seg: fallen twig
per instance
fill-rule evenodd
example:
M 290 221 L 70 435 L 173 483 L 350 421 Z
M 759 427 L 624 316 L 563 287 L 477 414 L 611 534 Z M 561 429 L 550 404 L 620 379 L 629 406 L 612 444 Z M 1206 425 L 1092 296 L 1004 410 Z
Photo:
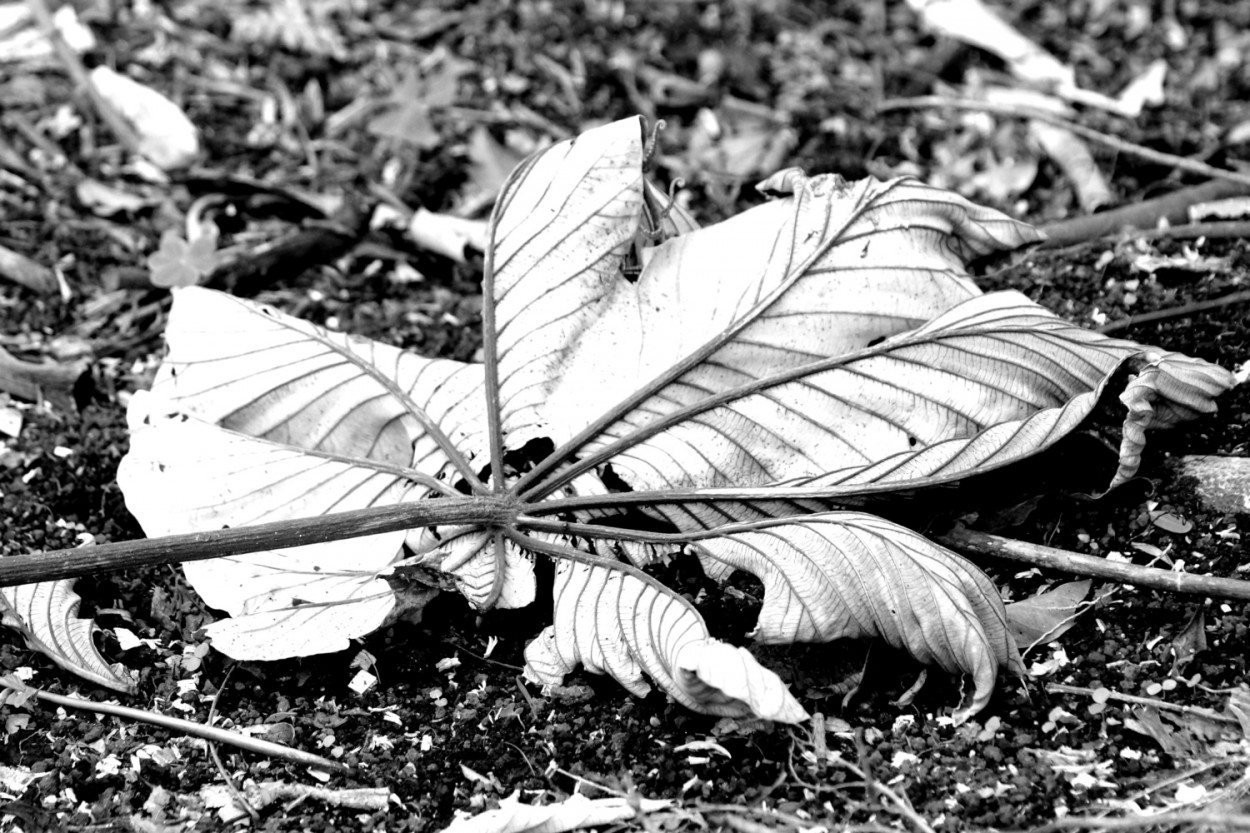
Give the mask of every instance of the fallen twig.
M 1237 719 L 1205 708 L 1171 703 L 1165 701 L 1107 690 L 1107 699 L 1139 705 L 1201 717 L 1208 720 L 1233 725 L 1241 725 Z M 1054 693 L 1086 695 L 1092 697 L 1095 693 L 1095 689 L 1053 683 L 1046 686 L 1047 691 Z
M 1181 229 L 1188 226 L 1189 211 L 1192 206 L 1207 202 L 1250 194 L 1250 186 L 1224 180 L 1213 180 L 1199 185 L 1183 188 L 1160 197 L 1130 204 L 1096 214 L 1077 217 L 1044 225 L 1041 230 L 1048 236 L 1039 248 L 1058 248 L 1085 243 L 1104 237 L 1120 234 L 1126 229 L 1142 229 L 1152 236 L 1182 237 Z M 1164 221 L 1171 227 L 1170 231 L 1158 229 Z M 1203 226 L 1227 226 L 1227 223 L 1210 223 Z
M 222 743 L 262 755 L 287 760 L 298 764 L 343 772 L 352 771 L 346 765 L 326 758 L 282 745 L 170 716 L 111 703 L 104 703 L 56 694 L 22 684 L 9 677 L 0 677 L 0 686 L 32 695 L 38 699 L 59 706 L 109 715 L 157 726 L 213 742 Z
M 971 99 L 936 96 L 919 96 L 921 97 L 892 99 L 881 102 L 877 108 L 878 112 L 906 109 L 948 108 L 988 113 L 1001 116 L 1039 121 L 1069 130 L 1077 135 L 1122 153 L 1135 156 L 1156 164 L 1172 167 L 1212 179 L 1223 179 L 1250 188 L 1250 175 L 1215 167 L 1202 162 L 1148 148 L 1089 128 L 1040 109 L 1018 107 Z
M 88 364 L 85 359 L 65 364 L 50 362 L 36 364 L 18 359 L 0 347 L 0 390 L 22 399 L 38 403 L 46 399 L 67 410 L 73 410 L 75 406 L 74 390 L 80 378 L 87 372 Z
M 1250 302 L 1250 290 L 1244 290 L 1223 297 L 1140 314 L 1108 323 L 1098 330 L 1104 334 L 1129 328 L 1146 323 L 1189 316 L 1211 310 L 1242 303 Z
M 42 32 L 52 45 L 64 67 L 74 81 L 85 93 L 98 114 L 125 148 L 136 156 L 142 156 L 140 139 L 136 132 L 111 103 L 102 96 L 86 70 L 80 58 L 65 42 L 56 26 L 45 0 L 27 0 L 30 9 Z
M 1048 833 L 1052 831 L 1082 829 L 1130 830 L 1145 828 L 1177 828 L 1183 825 L 1198 829 L 1250 829 L 1250 815 L 1240 815 L 1217 811 L 1197 812 L 1165 812 L 1128 817 L 1112 818 L 1093 816 L 1069 816 L 1032 829 L 1027 833 Z
M 1250 221 L 1213 221 L 1210 222 L 1191 223 L 1163 228 L 1141 229 L 1134 232 L 1132 236 L 1137 239 L 1149 240 L 1166 239 L 1180 240 L 1204 238 L 1211 239 L 1229 239 L 1250 238 Z
M 231 775 L 226 769 L 217 749 L 217 744 L 210 740 L 207 744 L 208 750 L 213 761 L 223 779 L 225 785 L 237 804 L 251 817 L 254 823 L 258 823 L 260 819 L 259 812 L 239 789 Z M 235 665 L 231 664 L 212 699 L 206 721 L 206 725 L 212 725 L 221 694 L 234 670 Z
M 934 540 L 956 550 L 1019 562 L 1080 575 L 1111 580 L 1126 584 L 1184 594 L 1250 601 L 1250 581 L 1181 573 L 1096 557 L 966 529 L 960 528 L 942 535 L 934 536 Z
M 11 249 L 0 246 L 0 277 L 18 284 L 41 295 L 53 295 L 57 293 L 59 285 L 51 269 Z

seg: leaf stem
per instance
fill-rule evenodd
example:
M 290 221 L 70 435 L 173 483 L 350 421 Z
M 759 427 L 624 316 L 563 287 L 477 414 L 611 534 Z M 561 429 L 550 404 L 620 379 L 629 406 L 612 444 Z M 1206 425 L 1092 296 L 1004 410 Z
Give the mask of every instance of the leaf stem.
M 320 543 L 434 525 L 451 524 L 499 525 L 511 522 L 515 512 L 510 502 L 494 496 L 452 497 L 357 510 L 249 526 L 205 531 L 0 558 L 0 587 L 78 577 L 106 571 L 215 558 Z

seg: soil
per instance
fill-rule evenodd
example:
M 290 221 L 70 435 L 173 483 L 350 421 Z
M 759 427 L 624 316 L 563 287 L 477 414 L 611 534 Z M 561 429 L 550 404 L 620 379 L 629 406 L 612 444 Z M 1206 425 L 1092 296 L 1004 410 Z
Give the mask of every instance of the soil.
M 618 793 L 679 800 L 678 809 L 629 826 L 685 828 L 1027 829 L 1063 818 L 1183 808 L 1191 824 L 1245 814 L 1247 752 L 1235 693 L 1248 687 L 1245 604 L 1096 584 L 1093 604 L 1060 639 L 1026 654 L 1036 676 L 1004 681 L 989 708 L 962 727 L 948 719 L 960 686 L 937 672 L 911 697 L 921 667 L 880 647 L 840 643 L 758 651 L 820 720 L 793 730 L 697 716 L 655 695 L 635 700 L 609 680 L 579 674 L 549 693 L 518 680 L 525 640 L 542 626 L 542 610 L 476 615 L 450 598 L 435 602 L 420 625 L 396 624 L 343 653 L 275 663 L 233 663 L 208 649 L 197 631 L 212 618 L 173 567 L 90 576 L 77 582 L 84 615 L 96 617 L 102 654 L 139 674 L 131 706 L 265 734 L 346 764 L 351 772 L 330 774 L 222 746 L 214 747 L 158 727 L 30 702 L 6 705 L 1 764 L 40 774 L 24 788 L 5 784 L 0 827 L 16 830 L 212 830 L 226 827 L 200 791 L 211 784 L 280 781 L 331 788 L 384 787 L 395 795 L 385 810 L 346 809 L 315 799 L 270 804 L 244 823 L 265 830 L 441 830 L 459 813 L 488 809 L 517 789 L 528 803 Z M 698 110 L 735 99 L 757 105 L 794 136 L 777 161 L 853 177 L 903 171 L 963 188 L 971 197 L 1038 224 L 1083 213 L 1061 171 L 1043 157 L 1031 183 L 1013 193 L 971 181 L 1010 154 L 1037 158 L 1021 123 L 921 109 L 876 114 L 877 102 L 983 77 L 1010 83 L 996 58 L 924 33 L 905 3 L 696 2 L 652 5 L 607 0 L 315 5 L 322 39 L 300 41 L 280 16 L 242 28 L 243 3 L 93 4 L 81 11 L 101 40 L 82 60 L 124 69 L 180 104 L 204 134 L 205 160 L 192 175 L 153 185 L 124 165 L 125 154 L 55 61 L 0 65 L 1 244 L 60 271 L 65 297 L 0 282 L 0 346 L 26 360 L 87 358 L 87 374 L 49 405 L 9 400 L 24 424 L 0 446 L 0 555 L 142 537 L 113 479 L 127 442 L 123 405 L 154 368 L 168 293 L 147 283 L 147 257 L 201 195 L 225 192 L 228 174 L 352 204 L 381 198 L 442 211 L 473 202 L 490 164 L 473 142 L 482 128 L 501 146 L 517 151 L 641 109 L 664 119 L 658 175 L 687 178 L 683 201 L 706 222 L 753 204 L 755 175 L 708 174 L 709 158 L 689 153 Z M 936 530 L 957 520 L 1026 541 L 1214 576 L 1241 576 L 1250 518 L 1210 510 L 1172 464 L 1182 454 L 1248 455 L 1250 391 L 1244 384 L 1223 398 L 1219 414 L 1151 439 L 1140 480 L 1100 500 L 1088 499 L 1115 460 L 1097 421 L 1027 470 L 941 495 L 921 522 Z M 1081 122 L 1155 149 L 1230 167 L 1245 150 L 1250 111 L 1249 6 L 1241 2 L 1111 3 L 1014 3 L 1014 23 L 1075 70 L 1084 88 L 1115 93 L 1160 57 L 1168 63 L 1167 100 L 1133 121 L 1082 110 Z M 431 355 L 472 359 L 480 346 L 479 270 L 417 248 L 396 230 L 376 229 L 357 247 L 305 270 L 278 267 L 236 289 L 304 317 Z M 1250 246 L 1244 239 L 1174 240 L 1127 237 L 981 263 L 985 289 L 1012 287 L 1089 327 L 1242 290 L 1250 273 Z M 1243 304 L 1134 326 L 1117 334 L 1239 368 L 1250 358 L 1250 329 Z M 758 608 L 759 584 L 737 577 L 727 592 L 676 572 L 666 577 L 707 600 L 704 612 L 717 635 L 742 643 Z M 253 247 L 301 228 L 293 200 L 230 195 L 228 241 Z M 0 634 L 0 667 L 46 690 L 105 701 L 117 695 L 78 681 L 8 631 Z M 1092 146 L 1118 203 L 1130 204 L 1194 181 L 1172 170 Z M 408 142 L 381 133 L 374 107 L 415 73 L 427 86 L 403 88 L 443 104 L 410 114 Z M 1007 598 L 1020 599 L 1070 577 L 985 563 Z M 101 217 L 76 190 L 85 176 L 146 198 L 144 204 Z M 1141 255 L 1183 258 L 1193 253 L 1224 260 L 1216 269 L 1137 269 Z M 363 666 L 379 683 L 360 694 L 349 685 Z M 123 651 L 121 630 L 142 640 Z

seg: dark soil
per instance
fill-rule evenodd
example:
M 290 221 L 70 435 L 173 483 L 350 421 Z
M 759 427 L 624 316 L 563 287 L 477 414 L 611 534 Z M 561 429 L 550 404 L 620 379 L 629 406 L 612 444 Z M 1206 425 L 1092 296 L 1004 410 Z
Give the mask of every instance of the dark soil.
M 922 669 L 877 645 L 839 644 L 758 651 L 821 722 L 790 731 L 694 715 L 656 695 L 634 700 L 610 681 L 579 674 L 549 694 L 518 681 L 524 643 L 543 626 L 540 612 L 476 615 L 451 599 L 437 601 L 420 625 L 397 625 L 340 654 L 265 664 L 229 664 L 196 634 L 211 617 L 173 567 L 91 576 L 78 582 L 84 613 L 101 624 L 100 650 L 140 675 L 133 706 L 239 729 L 266 725 L 294 746 L 347 763 L 352 774 L 317 775 L 306 768 L 220 746 L 220 769 L 204 743 L 141 724 L 33 703 L 0 706 L 7 723 L 0 763 L 42 774 L 22 790 L 5 786 L 0 827 L 25 830 L 187 830 L 222 826 L 200 789 L 231 779 L 390 789 L 397 797 L 384 812 L 336 808 L 314 800 L 263 808 L 253 826 L 268 830 L 435 830 L 518 789 L 527 802 L 611 791 L 682 800 L 684 812 L 661 817 L 664 826 L 948 829 L 1029 829 L 1068 815 L 1176 806 L 1244 814 L 1246 755 L 1240 724 L 1046 689 L 1052 682 L 1224 712 L 1230 691 L 1248 686 L 1246 605 L 1117 586 L 1095 586 L 1096 603 L 1058 643 L 1033 649 L 1025 663 L 1053 663 L 1047 674 L 1003 682 L 989 709 L 959 728 L 948 719 L 959 684 L 934 671 L 911 703 L 896 705 Z M 855 177 L 899 171 L 946 177 L 943 160 L 1032 153 L 1022 127 L 1005 120 L 980 135 L 956 114 L 922 111 L 875 113 L 876 102 L 1003 69 L 993 57 L 923 34 L 905 3 L 691 2 L 481 2 L 318 5 L 343 48 L 333 54 L 282 43 L 279 30 L 228 38 L 243 4 L 96 4 L 83 13 L 101 40 L 83 59 L 123 69 L 177 101 L 204 133 L 207 160 L 194 176 L 152 186 L 122 166 L 126 157 L 57 64 L 0 64 L 0 244 L 63 272 L 69 300 L 0 282 L 0 346 L 26 360 L 89 358 L 89 376 L 52 406 L 13 401 L 25 424 L 0 446 L 0 553 L 7 555 L 141 537 L 113 479 L 127 444 L 123 402 L 147 381 L 159 352 L 167 292 L 145 285 L 146 258 L 200 195 L 224 192 L 227 174 L 364 204 L 384 190 L 407 205 L 447 211 L 475 193 L 474 128 L 521 149 L 639 110 L 664 118 L 659 176 L 685 175 L 690 209 L 709 222 L 754 203 L 754 173 L 737 179 L 698 171 L 708 161 L 686 155 L 697 110 L 733 97 L 774 109 L 796 138 L 780 162 Z M 1140 480 L 1101 500 L 1089 500 L 1115 459 L 1095 425 L 1028 469 L 939 496 L 923 522 L 936 529 L 957 519 L 1020 539 L 1216 576 L 1240 577 L 1250 519 L 1207 509 L 1170 463 L 1183 454 L 1248 455 L 1250 391 L 1244 384 L 1222 399 L 1220 414 L 1151 440 Z M 1160 7 L 1135 2 L 1014 4 L 1017 26 L 1075 68 L 1084 87 L 1114 94 L 1160 56 L 1169 63 L 1166 103 L 1132 122 L 1089 111 L 1082 122 L 1156 149 L 1228 166 L 1246 150 L 1250 69 L 1236 36 L 1250 28 L 1250 5 L 1231 1 L 1168 3 L 1187 39 L 1169 45 Z M 472 359 L 480 346 L 478 270 L 416 249 L 399 233 L 379 230 L 346 256 L 302 272 L 278 267 L 248 284 L 246 292 L 304 317 L 429 354 Z M 1246 288 L 1250 247 L 1244 240 L 1185 241 L 1125 239 L 1015 256 L 983 266 L 986 289 L 1010 287 L 1089 327 Z M 1250 332 L 1244 304 L 1134 327 L 1118 334 L 1237 368 L 1250 359 Z M 374 107 L 414 72 L 440 78 L 439 50 L 459 61 L 449 106 L 427 112 L 429 139 L 418 146 L 370 132 Z M 1031 188 L 1009 196 L 968 194 L 1037 224 L 1081 213 L 1061 172 L 1043 159 Z M 686 574 L 669 576 L 693 594 L 706 590 L 705 614 L 718 636 L 742 642 L 758 607 L 759 585 L 741 577 L 725 592 Z M 1094 147 L 1119 201 L 1129 204 L 1192 182 L 1177 173 Z M 0 635 L 0 666 L 49 691 L 109 700 L 6 632 Z M 252 247 L 297 230 L 306 219 L 236 195 L 229 242 Z M 104 219 L 74 196 L 84 175 L 151 198 L 149 206 Z M 1213 273 L 1135 271 L 1138 254 L 1181 255 L 1187 248 L 1228 262 Z M 1022 598 L 1067 577 L 986 563 L 1007 597 Z M 349 687 L 365 651 L 379 684 L 360 695 Z M 1206 645 L 1190 656 L 1181 638 L 1197 614 Z M 911 803 L 907 813 L 867 785 L 861 774 Z M 720 71 L 693 92 L 671 82 L 709 73 Z M 1156 522 L 1163 511 L 1187 521 L 1187 533 Z M 122 652 L 118 627 L 145 641 Z M 57 129 L 68 113 L 83 119 L 74 129 Z

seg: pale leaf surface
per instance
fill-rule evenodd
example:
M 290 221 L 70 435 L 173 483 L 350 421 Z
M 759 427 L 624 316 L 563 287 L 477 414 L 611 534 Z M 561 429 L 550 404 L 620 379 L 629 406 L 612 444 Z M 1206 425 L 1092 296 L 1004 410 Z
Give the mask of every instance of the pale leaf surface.
M 175 300 L 166 329 L 168 354 L 155 379 L 152 391 L 178 404 L 182 410 L 228 429 L 272 442 L 349 458 L 374 460 L 435 475 L 450 462 L 429 428 L 436 428 L 470 459 L 482 451 L 481 366 L 446 360 L 431 360 L 362 337 L 329 331 L 260 304 L 202 288 L 187 287 L 174 290 Z
M 749 653 L 711 638 L 700 615 L 687 601 L 638 571 L 619 565 L 562 560 L 556 564 L 554 621 L 526 649 L 526 675 L 542 683 L 558 683 L 579 664 L 594 673 L 608 673 L 637 695 L 644 695 L 650 690 L 643 673 L 677 701 L 700 712 L 736 717 L 751 716 L 796 723 L 808 716 L 775 674 L 761 666 Z
M 523 338 L 533 354 L 561 356 L 557 377 L 546 385 L 549 435 L 559 446 L 628 394 L 656 388 L 650 397 L 629 396 L 629 417 L 606 437 L 614 438 L 697 401 L 820 359 L 865 347 L 875 339 L 910 329 L 979 292 L 966 274 L 962 258 L 1038 239 L 1029 227 L 943 191 L 908 180 L 846 182 L 832 175 L 798 179 L 796 196 L 767 203 L 714 226 L 685 234 L 644 252 L 645 270 L 635 283 L 605 269 L 581 274 L 581 293 L 595 299 L 596 324 L 572 341 L 557 344 L 551 333 L 526 320 L 507 319 L 501 326 L 525 330 Z M 568 294 L 569 286 L 534 272 L 525 283 L 531 298 Z M 504 413 L 519 408 L 504 386 Z
M 543 805 L 522 804 L 515 793 L 500 800 L 500 806 L 471 817 L 457 819 L 445 828 L 443 833 L 557 833 L 635 820 L 639 813 L 654 812 L 672 806 L 668 800 L 643 799 L 633 801 L 622 798 L 607 798 L 591 799 L 579 793 L 555 803 Z
M 1000 667 L 1019 668 L 1018 648 L 1010 636 L 997 589 L 981 571 L 959 556 L 896 524 L 863 513 L 833 512 L 789 521 L 760 523 L 741 531 L 700 539 L 692 545 L 711 577 L 718 578 L 728 568 L 749 570 L 761 579 L 765 588 L 764 602 L 753 637 L 762 642 L 828 641 L 848 637 L 879 637 L 919 659 L 971 677 L 975 688 L 961 712 L 964 717 L 981 709 L 990 697 Z
M 95 647 L 93 636 L 97 629 L 93 620 L 78 618 L 78 611 L 81 599 L 74 590 L 75 578 L 0 588 L 0 623 L 20 632 L 30 647 L 43 653 L 63 668 L 93 683 L 129 694 L 136 689 L 135 680 L 107 663 Z
M 479 453 L 482 428 L 481 367 L 443 360 L 427 360 L 386 345 L 316 327 L 265 306 L 204 289 L 177 289 L 166 334 L 170 350 L 150 393 L 136 395 L 129 410 L 133 445 L 118 474 L 128 505 L 150 536 L 259 523 L 396 503 L 426 496 L 438 480 L 452 476 L 458 447 L 468 459 Z M 271 658 L 337 650 L 383 624 L 395 604 L 385 575 L 399 556 L 404 534 L 398 532 L 350 540 L 185 564 L 187 578 L 208 603 L 237 618 L 209 627 L 218 647 L 237 658 Z
M 178 411 L 173 404 L 143 391 L 130 404 L 131 449 L 117 473 L 128 507 L 151 536 L 283 520 L 402 502 L 414 488 L 401 469 L 325 457 L 233 432 Z M 280 550 L 185 563 L 187 578 L 208 604 L 238 617 L 257 615 L 269 617 L 230 627 L 229 653 L 237 658 L 302 655 L 310 645 L 328 652 L 347 645 L 347 638 L 371 632 L 383 622 L 393 602 L 388 583 L 379 576 L 389 571 L 401 548 L 403 531 Z M 267 635 L 264 624 L 280 620 L 283 627 Z M 323 619 L 335 620 L 318 639 Z M 254 648 L 247 647 L 247 633 L 258 640 Z M 279 653 L 283 640 L 289 644 L 289 653 Z
M 1013 291 L 972 298 L 916 330 L 898 335 L 865 350 L 818 363 L 812 372 L 681 421 L 610 459 L 615 472 L 638 491 L 766 484 L 765 474 L 788 470 L 790 476 L 770 482 L 778 486 L 842 487 L 841 494 L 853 494 L 853 486 L 891 482 L 912 487 L 947 481 L 1011 463 L 1041 451 L 1074 429 L 1091 411 L 1103 386 L 1125 360 L 1154 360 L 1159 369 L 1142 374 L 1132 387 L 1135 402 L 1165 402 L 1168 414 L 1181 409 L 1187 416 L 1214 409 L 1214 398 L 1234 381 L 1228 372 L 1207 363 L 1113 339 L 1070 325 Z M 1125 453 L 1126 466 L 1145 439 L 1126 430 L 1126 439 L 1139 443 Z M 793 460 L 795 449 L 804 449 L 805 460 Z M 693 529 L 693 523 L 672 517 L 679 526 Z
M 548 422 L 554 415 L 546 402 L 559 381 L 568 356 L 599 320 L 614 282 L 622 282 L 621 267 L 639 229 L 643 207 L 642 136 L 640 120 L 635 117 L 593 129 L 525 161 L 505 186 L 497 207 L 499 217 L 494 232 L 494 292 L 501 398 L 508 404 L 503 413 L 503 425 L 510 447 L 518 448 L 531 438 L 554 435 Z

